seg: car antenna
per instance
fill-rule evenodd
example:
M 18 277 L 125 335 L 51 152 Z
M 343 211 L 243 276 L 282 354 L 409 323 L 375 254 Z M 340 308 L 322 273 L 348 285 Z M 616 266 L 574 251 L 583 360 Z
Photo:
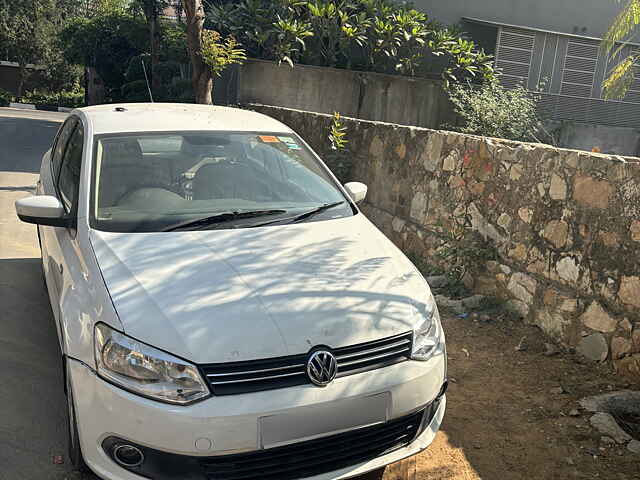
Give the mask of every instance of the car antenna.
M 142 65 L 143 70 L 148 91 L 150 99 L 150 102 L 152 103 L 154 102 L 153 98 L 152 93 L 148 79 L 146 69 L 142 55 L 140 58 Z

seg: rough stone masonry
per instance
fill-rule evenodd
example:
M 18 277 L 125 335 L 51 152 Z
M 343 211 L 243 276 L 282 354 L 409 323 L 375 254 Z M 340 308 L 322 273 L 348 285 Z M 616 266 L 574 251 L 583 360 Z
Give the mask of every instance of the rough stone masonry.
M 369 218 L 405 252 L 429 259 L 434 257 L 437 232 L 453 227 L 458 218 L 468 218 L 471 228 L 495 248 L 496 255 L 474 271 L 473 287 L 476 292 L 500 297 L 526 321 L 537 325 L 556 341 L 576 349 L 592 361 L 611 361 L 619 372 L 640 378 L 640 160 L 460 134 L 344 118 L 353 164 L 351 179 L 369 184 L 369 194 L 363 209 Z M 297 131 L 321 155 L 328 152 L 328 133 L 332 116 L 273 107 L 251 106 L 256 110 L 277 118 Z

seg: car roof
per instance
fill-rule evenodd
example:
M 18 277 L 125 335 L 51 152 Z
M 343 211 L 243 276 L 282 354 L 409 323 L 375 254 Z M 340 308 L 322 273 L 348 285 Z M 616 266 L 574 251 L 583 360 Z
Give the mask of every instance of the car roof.
M 77 109 L 72 112 L 79 114 L 87 119 L 93 127 L 94 134 L 171 131 L 226 131 L 273 132 L 292 133 L 291 129 L 275 119 L 253 111 L 236 108 L 218 106 L 195 104 L 161 103 L 127 103 L 91 106 Z

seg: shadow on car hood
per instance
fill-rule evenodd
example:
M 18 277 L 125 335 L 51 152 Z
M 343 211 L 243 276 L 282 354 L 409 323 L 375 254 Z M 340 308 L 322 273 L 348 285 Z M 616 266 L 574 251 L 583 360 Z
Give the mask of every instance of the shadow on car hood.
M 410 331 L 416 321 L 415 310 L 423 310 L 430 293 L 425 281 L 401 252 L 362 215 L 347 218 L 290 225 L 243 229 L 162 233 L 113 233 L 91 230 L 91 241 L 107 287 L 126 333 L 142 341 L 197 363 L 211 363 L 248 360 L 305 353 L 318 344 L 335 348 L 369 341 Z

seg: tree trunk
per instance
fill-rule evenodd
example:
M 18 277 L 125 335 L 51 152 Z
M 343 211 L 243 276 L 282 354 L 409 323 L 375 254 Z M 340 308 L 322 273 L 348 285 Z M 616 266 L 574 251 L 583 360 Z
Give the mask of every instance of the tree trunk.
M 184 0 L 183 6 L 186 13 L 187 35 L 187 46 L 192 66 L 192 81 L 196 102 L 200 104 L 212 104 L 212 91 L 213 83 L 211 70 L 205 63 L 202 57 L 202 32 L 205 18 L 202 0 Z
M 144 4 L 144 14 L 148 25 L 150 38 L 151 68 L 151 88 L 154 95 L 158 93 L 161 86 L 161 80 L 157 70 L 160 56 L 160 35 L 159 14 L 156 0 L 147 0 Z
M 22 96 L 24 92 L 24 86 L 26 82 L 26 80 L 28 76 L 28 72 L 26 66 L 27 65 L 20 62 L 19 63 L 19 82 L 17 88 L 17 99 L 21 99 Z
M 87 67 L 85 72 L 86 78 L 86 97 L 87 105 L 95 105 L 104 103 L 104 85 L 101 78 L 94 67 Z

